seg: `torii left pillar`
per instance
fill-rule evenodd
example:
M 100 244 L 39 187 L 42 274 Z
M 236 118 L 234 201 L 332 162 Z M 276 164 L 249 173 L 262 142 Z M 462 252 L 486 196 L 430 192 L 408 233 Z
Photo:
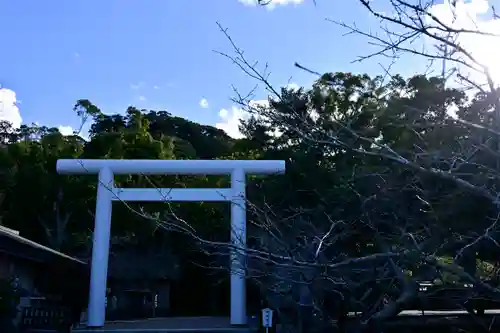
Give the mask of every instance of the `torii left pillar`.
M 282 174 L 285 170 L 285 162 L 274 160 L 92 160 L 88 159 L 57 160 L 57 171 L 61 174 L 98 174 L 98 181 L 91 267 L 91 275 L 88 314 L 88 327 L 98 328 L 103 326 L 105 321 L 105 302 L 111 225 L 112 207 L 112 201 L 179 201 L 183 202 L 196 201 L 225 201 L 231 203 L 231 241 L 232 245 L 231 258 L 230 302 L 231 306 L 230 321 L 232 325 L 247 325 L 246 297 L 246 174 Z M 128 174 L 163 175 L 167 174 L 188 175 L 231 175 L 231 188 L 197 189 L 160 189 L 118 188 L 114 187 L 114 175 L 125 175 Z

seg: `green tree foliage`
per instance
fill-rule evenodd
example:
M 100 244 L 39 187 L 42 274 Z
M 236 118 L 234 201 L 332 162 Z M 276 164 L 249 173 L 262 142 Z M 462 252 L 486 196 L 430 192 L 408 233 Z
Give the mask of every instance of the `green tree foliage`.
M 349 259 L 400 251 L 408 255 L 401 263 L 406 275 L 418 279 L 425 266 L 419 258 L 422 254 L 455 257 L 458 249 L 478 238 L 490 225 L 499 208 L 490 195 L 498 185 L 496 157 L 485 150 L 476 151 L 479 144 L 488 145 L 493 134 L 481 128 L 470 126 L 450 116 L 452 107 L 465 120 L 488 126 L 489 104 L 481 94 L 470 100 L 460 91 L 446 87 L 441 79 L 418 76 L 408 79 L 396 76 L 386 83 L 383 78 L 349 73 L 326 73 L 309 89 L 290 90 L 283 88 L 278 97 L 270 99 L 268 105 L 250 105 L 254 115 L 240 124 L 246 138 L 235 140 L 216 128 L 191 122 L 164 111 L 140 110 L 130 106 L 123 114 L 106 115 L 88 100 L 79 100 L 74 109 L 84 125 L 90 121 L 89 139 L 82 139 L 80 131 L 65 137 L 57 129 L 25 124 L 17 130 L 4 122 L 0 124 L 0 178 L 2 223 L 20 231 L 22 235 L 73 254 L 88 251 L 95 206 L 96 178 L 88 176 L 59 176 L 56 172 L 56 160 L 62 158 L 166 159 L 284 159 L 288 165 L 284 176 L 262 177 L 251 176 L 248 189 L 250 205 L 249 242 L 254 249 L 292 256 L 295 263 L 313 261 L 325 267 Z M 144 216 L 183 219 L 202 238 L 209 241 L 226 241 L 228 237 L 228 206 L 204 203 L 125 205 L 118 202 L 113 211 L 113 245 L 136 246 L 150 252 L 153 246 L 168 247 L 186 257 L 200 247 L 200 242 L 184 235 L 174 236 Z M 119 187 L 222 187 L 229 185 L 225 177 L 122 176 L 115 179 Z M 374 265 L 372 260 L 370 268 L 326 270 L 338 278 L 347 274 L 360 286 L 380 273 L 365 273 Z M 471 251 L 486 260 L 493 260 L 492 245 L 498 235 L 492 229 L 490 234 L 474 244 Z M 272 241 L 274 229 L 279 230 L 280 242 Z M 310 274 L 326 274 L 316 269 Z

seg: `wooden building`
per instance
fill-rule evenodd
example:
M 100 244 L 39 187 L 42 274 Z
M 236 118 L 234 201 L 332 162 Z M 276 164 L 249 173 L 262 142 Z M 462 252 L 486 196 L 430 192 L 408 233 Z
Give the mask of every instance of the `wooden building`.
M 49 328 L 54 325 L 60 325 L 59 321 L 66 320 L 66 310 L 69 306 L 67 300 L 72 297 L 85 304 L 88 292 L 88 269 L 85 262 L 42 245 L 20 236 L 19 232 L 0 225 L 0 279 L 4 285 L 10 285 L 15 295 L 19 296 L 16 313 L 13 318 L 3 318 L 3 320 L 11 320 L 15 326 L 24 325 L 40 328 Z

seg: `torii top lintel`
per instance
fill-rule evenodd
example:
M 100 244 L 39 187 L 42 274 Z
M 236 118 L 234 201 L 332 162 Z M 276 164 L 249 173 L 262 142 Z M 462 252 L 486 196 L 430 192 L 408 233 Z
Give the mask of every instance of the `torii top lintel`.
M 119 159 L 58 159 L 56 169 L 59 174 L 98 174 L 100 170 L 107 168 L 114 174 L 120 175 L 129 174 L 136 174 L 157 175 L 166 174 L 189 175 L 227 175 L 238 169 L 242 170 L 247 174 L 283 174 L 285 171 L 285 161 L 281 160 L 155 160 L 137 159 L 133 160 Z

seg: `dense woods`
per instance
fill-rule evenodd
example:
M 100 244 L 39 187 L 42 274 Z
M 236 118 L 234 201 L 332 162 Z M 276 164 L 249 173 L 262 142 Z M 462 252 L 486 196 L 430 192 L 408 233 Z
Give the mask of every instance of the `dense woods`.
M 2 200 L 1 205 L 2 224 L 20 231 L 24 236 L 79 257 L 89 258 L 95 200 L 96 178 L 88 176 L 58 176 L 54 167 L 58 158 L 196 159 L 285 159 L 287 164 L 286 175 L 250 178 L 249 184 L 249 275 L 265 300 L 277 308 L 292 306 L 307 297 L 328 316 L 328 295 L 340 292 L 352 308 L 362 309 L 366 318 L 390 317 L 417 299 L 418 282 L 432 280 L 440 284 L 473 283 L 480 293 L 490 289 L 489 297 L 496 297 L 490 281 L 496 279 L 498 200 L 498 157 L 492 150 L 498 136 L 489 129 L 492 104 L 487 94 L 478 94 L 471 98 L 459 90 L 445 87 L 441 79 L 418 76 L 407 79 L 397 76 L 388 81 L 350 73 L 326 73 L 312 87 L 295 90 L 282 88 L 279 99 L 270 98 L 268 103 L 254 103 L 249 117 L 241 122 L 244 139 L 232 139 L 221 130 L 176 117 L 165 111 L 139 110 L 131 106 L 124 114 L 106 115 L 88 100 L 78 100 L 74 109 L 83 120 L 92 121 L 88 142 L 78 135 L 63 136 L 57 129 L 31 125 L 15 129 L 3 122 L 0 156 Z M 112 251 L 131 248 L 142 253 L 154 253 L 162 249 L 175 254 L 181 267 L 180 279 L 192 279 L 188 273 L 193 262 L 207 268 L 207 285 L 219 283 L 220 275 L 209 273 L 225 268 L 226 243 L 228 239 L 228 206 L 221 204 L 129 204 L 116 203 L 114 207 Z M 224 187 L 228 180 L 222 177 L 171 177 L 123 176 L 115 180 L 122 187 Z M 393 301 L 394 308 L 380 306 L 382 299 Z M 454 108 L 462 121 L 450 115 L 450 108 Z M 456 302 L 463 304 L 470 295 Z
M 262 304 L 277 309 L 281 324 L 298 329 L 297 321 L 309 321 L 309 332 L 337 326 L 345 331 L 360 332 L 368 328 L 380 333 L 380 326 L 406 309 L 419 309 L 438 304 L 442 308 L 465 308 L 473 317 L 481 315 L 472 299 L 500 301 L 499 281 L 500 193 L 500 91 L 487 66 L 461 45 L 459 37 L 465 35 L 498 37 L 498 33 L 455 26 L 456 1 L 448 1 L 453 13 L 449 23 L 433 14 L 433 2 L 386 1 L 387 8 L 375 8 L 374 2 L 359 0 L 359 4 L 381 23 L 385 37 L 337 22 L 349 32 L 364 36 L 381 49 L 360 59 L 382 55 L 396 60 L 404 53 L 442 63 L 442 71 L 435 75 L 401 76 L 385 67 L 381 76 L 341 72 L 320 74 L 300 63 L 295 66 L 318 78 L 312 86 L 298 89 L 272 87 L 265 71 L 258 70 L 219 23 L 233 50 L 232 54 L 221 53 L 269 93 L 267 101 L 254 101 L 251 96 L 237 93 L 233 101 L 247 112 L 239 127 L 244 139 L 232 139 L 224 131 L 175 116 L 166 111 L 140 110 L 132 106 L 120 114 L 109 114 L 87 99 L 78 100 L 73 110 L 90 129 L 88 139 L 79 132 L 65 137 L 56 129 L 31 124 L 15 128 L 6 122 L 0 123 L 0 223 L 20 231 L 23 236 L 86 260 L 90 258 L 97 177 L 56 175 L 56 160 L 62 158 L 163 159 L 273 159 L 286 161 L 286 175 L 248 178 L 248 260 L 244 263 L 251 285 L 249 308 L 255 313 Z M 229 207 L 223 204 L 193 203 L 114 203 L 111 255 L 135 254 L 134 265 L 125 259 L 122 266 L 111 268 L 111 275 L 130 265 L 136 275 L 161 274 L 184 282 L 184 306 L 205 313 L 226 308 L 227 304 L 191 301 L 202 296 L 211 301 L 215 291 L 227 290 L 229 242 Z M 227 177 L 147 176 L 116 176 L 119 187 L 227 187 Z M 421 288 L 423 282 L 460 292 L 439 297 Z M 347 328 L 345 321 L 348 310 L 361 313 Z M 419 37 L 432 47 L 425 49 L 411 45 Z M 159 261 L 143 259 L 159 253 Z M 191 308 L 206 303 L 209 308 Z M 451 76 L 459 81 L 450 85 Z M 265 6 L 269 1 L 256 1 Z

